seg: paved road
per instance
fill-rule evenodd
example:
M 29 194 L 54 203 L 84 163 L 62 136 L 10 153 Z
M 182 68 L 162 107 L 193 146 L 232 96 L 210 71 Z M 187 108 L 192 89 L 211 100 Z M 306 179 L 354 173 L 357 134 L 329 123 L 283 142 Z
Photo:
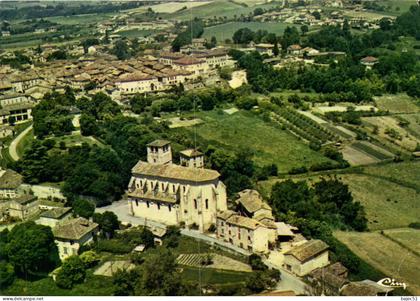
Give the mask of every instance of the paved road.
M 143 218 L 133 216 L 129 214 L 128 202 L 125 200 L 121 200 L 111 204 L 111 205 L 95 209 L 96 212 L 102 213 L 105 211 L 112 211 L 117 215 L 120 221 L 133 224 L 131 225 L 146 225 L 165 229 L 166 225 L 152 220 L 146 220 Z M 285 270 L 279 265 L 277 265 L 273 262 L 266 259 L 263 262 L 268 266 L 280 270 L 281 274 L 281 281 L 277 284 L 276 290 L 283 291 L 292 290 L 297 294 L 303 294 L 307 293 L 306 284 L 299 278 Z M 180 234 L 204 241 L 212 245 L 218 245 L 224 249 L 244 255 L 250 255 L 250 252 L 223 241 L 218 240 L 213 236 L 203 234 L 196 230 L 188 229 L 182 229 Z
M 17 149 L 16 151 L 17 146 L 22 138 L 32 130 L 33 126 L 34 125 L 30 125 L 30 126 L 20 133 L 11 143 L 9 147 L 9 153 L 11 157 L 14 161 L 16 161 L 20 159 L 19 155 L 17 153 Z

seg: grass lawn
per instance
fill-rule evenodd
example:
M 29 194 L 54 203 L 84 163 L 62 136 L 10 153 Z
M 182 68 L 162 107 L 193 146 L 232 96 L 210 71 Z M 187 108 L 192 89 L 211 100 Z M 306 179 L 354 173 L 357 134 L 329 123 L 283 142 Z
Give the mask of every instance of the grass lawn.
M 409 10 L 410 6 L 411 6 L 416 4 L 416 0 L 380 0 L 376 2 L 380 5 L 385 6 L 385 9 L 387 13 L 391 13 L 397 15 L 399 15 Z
M 56 142 L 55 147 L 57 147 L 58 148 L 61 141 L 65 142 L 67 148 L 68 147 L 77 146 L 82 144 L 84 142 L 89 143 L 87 144 L 91 145 L 95 144 L 99 146 L 103 146 L 103 144 L 95 139 L 91 137 L 87 137 L 83 136 L 79 133 L 74 132 L 70 135 L 61 136 L 57 137 L 53 137 Z
M 266 30 L 271 33 L 275 33 L 275 34 L 279 35 L 283 34 L 285 28 L 291 25 L 286 23 L 276 22 L 265 23 L 261 22 L 231 22 L 222 24 L 205 28 L 204 32 L 203 37 L 209 39 L 214 35 L 218 41 L 224 41 L 227 39 L 232 39 L 233 34 L 238 30 L 245 27 L 250 29 L 254 31 L 260 30 Z
M 35 296 L 104 296 L 111 296 L 113 291 L 112 279 L 110 277 L 91 275 L 93 274 L 88 272 L 86 282 L 77 285 L 70 290 L 58 288 L 50 276 L 36 281 L 26 281 L 18 278 L 10 287 L 2 291 L 2 295 L 20 296 L 24 295 Z
M 416 104 L 414 99 L 410 97 L 405 94 L 398 94 L 396 95 L 386 95 L 379 97 L 374 98 L 376 105 L 380 110 L 387 111 L 391 113 L 413 113 L 420 112 L 420 105 Z
M 241 14 L 247 15 L 251 12 L 253 12 L 255 8 L 259 7 L 264 8 L 268 8 L 275 7 L 277 4 L 264 4 L 251 7 L 246 7 L 238 3 L 234 3 L 230 1 L 226 0 L 217 0 L 201 6 L 195 7 L 191 10 L 187 9 L 187 10 L 178 11 L 174 13 L 169 14 L 164 18 L 170 19 L 185 20 L 189 20 L 192 13 L 192 17 L 205 18 L 221 17 L 225 17 L 231 18 L 235 15 L 239 17 L 241 16 Z
M 349 247 L 354 253 L 368 263 L 382 272 L 388 277 L 396 279 L 398 281 L 403 281 L 408 284 L 408 290 L 412 293 L 417 295 L 420 294 L 420 284 L 417 279 L 420 279 L 420 257 L 415 255 L 410 251 L 382 235 L 378 232 L 369 233 L 351 232 L 341 232 L 339 231 L 334 233 L 334 236 Z M 371 279 L 376 281 L 380 279 Z
M 309 167 L 315 163 L 325 162 L 330 160 L 319 153 L 312 150 L 304 143 L 293 136 L 286 131 L 276 128 L 266 123 L 257 116 L 250 112 L 240 111 L 231 115 L 214 111 L 197 113 L 197 117 L 203 120 L 203 124 L 196 126 L 198 143 L 204 147 L 211 145 L 224 149 L 232 151 L 236 151 L 241 148 L 251 149 L 254 153 L 254 160 L 258 165 L 275 164 L 278 166 L 279 172 L 285 173 L 294 167 L 305 166 Z M 193 139 L 194 133 L 194 127 L 180 129 L 172 129 L 175 131 L 186 131 Z
M 182 266 L 183 271 L 182 274 L 182 278 L 187 281 L 194 282 L 198 282 L 201 275 L 201 281 L 202 285 L 215 284 L 228 284 L 245 282 L 250 273 L 244 272 L 239 272 L 220 270 L 208 268 L 198 268 Z

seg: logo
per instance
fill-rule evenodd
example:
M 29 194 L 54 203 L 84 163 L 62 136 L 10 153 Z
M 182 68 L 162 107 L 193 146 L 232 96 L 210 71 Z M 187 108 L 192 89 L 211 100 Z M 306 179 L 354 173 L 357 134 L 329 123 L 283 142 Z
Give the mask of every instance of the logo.
M 402 282 L 397 282 L 395 279 L 391 278 L 386 278 L 379 280 L 377 283 L 382 286 L 384 287 L 393 288 L 400 288 L 406 289 L 407 286 L 406 283 Z

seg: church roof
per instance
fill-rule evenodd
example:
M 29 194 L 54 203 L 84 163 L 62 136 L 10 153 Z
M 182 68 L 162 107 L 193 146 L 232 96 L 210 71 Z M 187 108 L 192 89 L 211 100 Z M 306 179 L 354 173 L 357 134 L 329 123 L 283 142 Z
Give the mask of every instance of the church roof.
M 135 174 L 156 177 L 161 178 L 165 178 L 195 182 L 203 182 L 210 181 L 218 179 L 220 175 L 217 171 L 208 169 L 198 168 L 192 168 L 181 166 L 174 164 L 164 164 L 148 163 L 143 161 L 139 161 L 132 169 L 132 173 Z

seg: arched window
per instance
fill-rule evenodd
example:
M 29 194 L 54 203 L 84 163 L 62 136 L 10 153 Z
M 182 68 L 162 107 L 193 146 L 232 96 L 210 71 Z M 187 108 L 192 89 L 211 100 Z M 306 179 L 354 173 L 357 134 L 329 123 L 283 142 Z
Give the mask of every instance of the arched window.
M 208 209 L 208 199 L 206 199 L 205 202 L 205 208 Z
M 196 210 L 198 206 L 197 205 L 197 201 L 198 200 L 194 199 L 194 207 Z

